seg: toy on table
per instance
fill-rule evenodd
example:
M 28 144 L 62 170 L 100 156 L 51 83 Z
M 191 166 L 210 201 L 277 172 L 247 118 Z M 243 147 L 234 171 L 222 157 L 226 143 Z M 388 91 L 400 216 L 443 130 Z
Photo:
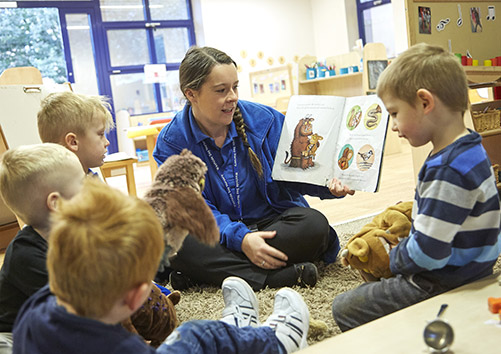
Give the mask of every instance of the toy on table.
M 501 298 L 488 297 L 488 308 L 491 313 L 495 314 L 499 314 L 501 321 Z
M 348 242 L 341 254 L 341 263 L 345 266 L 358 270 L 365 281 L 377 280 L 381 278 L 389 278 L 393 276 L 389 267 L 389 250 L 398 244 L 401 239 L 408 236 L 411 226 L 412 201 L 397 204 L 389 207 L 380 214 L 376 215 L 371 222 L 367 224 L 355 235 Z

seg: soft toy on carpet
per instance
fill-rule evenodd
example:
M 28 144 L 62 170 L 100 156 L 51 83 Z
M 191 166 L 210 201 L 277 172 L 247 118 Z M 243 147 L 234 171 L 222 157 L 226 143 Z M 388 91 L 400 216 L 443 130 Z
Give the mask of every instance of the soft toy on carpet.
M 371 222 L 367 224 L 355 235 L 349 239 L 341 254 L 341 263 L 346 266 L 358 270 L 365 281 L 370 281 L 377 280 L 381 278 L 388 278 L 393 276 L 389 267 L 389 251 L 403 238 L 408 236 L 411 228 L 412 212 L 412 207 L 413 201 L 399 203 L 389 207 L 380 214 L 376 215 Z
M 201 194 L 204 187 L 205 175 L 207 168 L 204 162 L 185 148 L 179 155 L 170 156 L 159 168 L 150 187 L 142 198 L 151 205 L 160 220 L 164 233 L 165 250 L 160 263 L 159 272 L 170 266 L 169 258 L 175 255 L 181 247 L 186 236 L 190 234 L 203 243 L 213 245 L 219 243 L 219 231 L 214 216 Z M 159 346 L 178 324 L 176 313 L 174 306 L 180 301 L 180 293 L 176 290 L 168 296 L 162 292 L 158 286 L 153 285 L 150 296 L 140 309 L 122 324 L 129 331 L 140 335 L 153 346 Z

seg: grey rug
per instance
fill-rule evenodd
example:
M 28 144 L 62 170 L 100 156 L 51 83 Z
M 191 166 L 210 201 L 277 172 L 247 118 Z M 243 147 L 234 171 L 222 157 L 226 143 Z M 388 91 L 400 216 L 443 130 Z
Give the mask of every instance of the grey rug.
M 338 261 L 327 266 L 321 262 L 317 264 L 320 277 L 316 287 L 306 289 L 294 287 L 303 297 L 309 308 L 310 314 L 310 329 L 307 340 L 310 345 L 337 334 L 341 333 L 332 317 L 331 308 L 332 300 L 336 295 L 358 286 L 362 281 L 358 274 L 342 266 Z M 182 292 L 180 304 L 176 305 L 178 317 L 180 322 L 198 319 L 220 319 L 223 307 L 222 291 L 218 288 L 210 287 L 195 288 Z M 334 226 L 340 239 L 341 247 L 345 245 L 348 239 L 355 234 L 367 223 L 372 220 L 372 216 Z M 263 323 L 272 312 L 274 296 L 278 289 L 267 289 L 260 291 L 256 294 L 259 301 L 260 319 Z M 495 271 L 501 270 L 501 257 L 496 264 Z

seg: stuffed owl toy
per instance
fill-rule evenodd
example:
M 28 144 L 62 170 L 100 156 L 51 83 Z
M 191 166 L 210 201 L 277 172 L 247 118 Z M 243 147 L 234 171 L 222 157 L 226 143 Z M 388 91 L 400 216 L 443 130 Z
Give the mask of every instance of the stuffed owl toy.
M 203 243 L 211 245 L 216 244 L 219 240 L 219 231 L 213 215 L 201 194 L 204 187 L 204 177 L 207 170 L 205 163 L 186 149 L 179 154 L 169 157 L 159 168 L 150 187 L 142 198 L 151 205 L 160 220 L 164 233 L 165 250 L 159 268 L 159 272 L 170 265 L 169 259 L 180 249 L 186 236 L 190 234 Z M 130 317 L 122 322 L 122 326 L 131 332 L 139 335 L 153 347 L 158 347 L 176 327 L 178 322 L 174 306 L 180 301 L 180 291 L 174 291 L 167 295 L 154 284 L 150 294 L 141 308 Z
M 412 212 L 413 201 L 407 201 L 391 206 L 381 213 L 375 216 L 371 222 L 367 224 L 356 234 L 352 238 L 348 240 L 347 244 L 341 253 L 341 263 L 346 266 L 359 271 L 362 277 L 366 281 L 371 281 L 383 278 L 389 278 L 393 276 L 390 270 L 389 263 L 389 253 L 391 249 L 399 243 L 401 239 L 408 236 L 411 228 Z
M 185 148 L 179 155 L 172 155 L 160 166 L 155 175 L 152 185 L 146 192 L 143 198 L 155 211 L 161 223 L 164 232 L 165 250 L 159 268 L 160 272 L 170 265 L 169 258 L 175 255 L 181 247 L 186 236 L 190 234 L 203 244 L 214 245 L 220 241 L 219 230 L 212 212 L 202 196 L 207 168 L 204 162 Z

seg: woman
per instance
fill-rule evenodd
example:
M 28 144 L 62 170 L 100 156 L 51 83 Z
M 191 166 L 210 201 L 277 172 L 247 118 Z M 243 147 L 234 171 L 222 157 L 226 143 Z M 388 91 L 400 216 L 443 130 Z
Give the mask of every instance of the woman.
M 185 147 L 206 162 L 208 169 L 203 195 L 212 210 L 219 227 L 221 236 L 220 244 L 214 248 L 202 245 L 189 236 L 178 254 L 172 261 L 171 285 L 175 288 L 186 288 L 190 282 L 220 285 L 227 276 L 235 275 L 244 279 L 256 290 L 263 288 L 302 285 L 314 286 L 318 276 L 316 267 L 312 262 L 317 260 L 334 261 L 339 250 L 339 241 L 335 232 L 321 213 L 310 208 L 302 195 L 307 194 L 327 198 L 343 197 L 354 192 L 336 180 L 331 181 L 329 188 L 305 184 L 273 181 L 271 173 L 284 118 L 282 114 L 272 108 L 254 103 L 238 100 L 238 80 L 236 64 L 228 55 L 216 49 L 208 47 L 192 47 L 186 54 L 179 68 L 180 87 L 187 100 L 185 108 L 160 132 L 153 155 L 156 161 L 160 164 L 171 155 L 180 153 Z

